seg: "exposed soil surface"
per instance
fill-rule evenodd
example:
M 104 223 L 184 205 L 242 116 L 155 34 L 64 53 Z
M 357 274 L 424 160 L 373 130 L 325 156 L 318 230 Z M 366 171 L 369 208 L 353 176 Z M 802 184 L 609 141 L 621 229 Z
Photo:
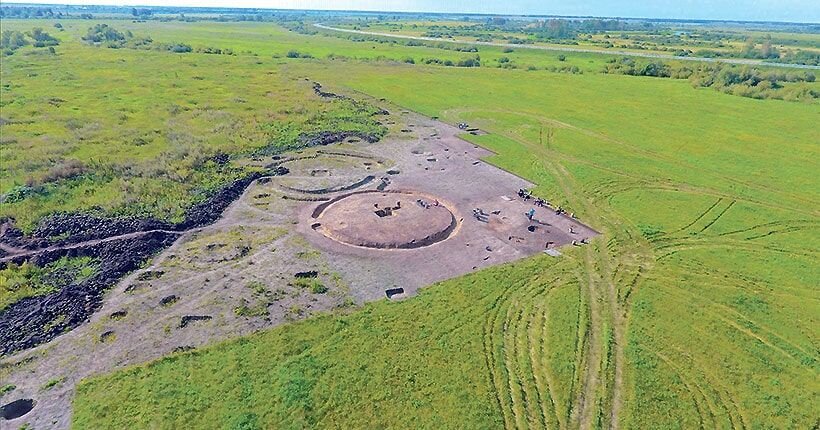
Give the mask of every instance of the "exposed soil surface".
M 87 242 L 60 245 L 50 242 L 27 257 L 48 260 L 67 253 L 89 253 L 118 262 L 91 285 L 68 290 L 87 298 L 77 310 L 54 298 L 30 301 L 30 305 L 0 315 L 3 343 L 15 351 L 45 339 L 19 335 L 26 320 L 40 323 L 64 313 L 77 324 L 71 332 L 54 331 L 48 343 L 0 358 L 0 380 L 17 386 L 6 399 L 32 398 L 37 404 L 27 415 L 7 422 L 14 428 L 29 422 L 34 428 L 69 428 L 71 416 L 70 403 L 76 384 L 83 378 L 310 316 L 315 312 L 348 307 L 371 300 L 409 298 L 426 285 L 482 268 L 543 252 L 549 241 L 551 248 L 586 239 L 596 234 L 592 229 L 550 207 L 536 207 L 532 221 L 524 215 L 533 206 L 516 195 L 518 190 L 533 185 L 480 160 L 491 153 L 458 138 L 457 128 L 405 112 L 389 117 L 396 122 L 394 132 L 380 143 L 359 142 L 282 154 L 259 161 L 259 167 L 288 169 L 289 175 L 252 179 L 233 188 L 217 204 L 221 218 L 206 209 L 194 211 L 183 226 L 137 233 L 128 221 L 119 238 L 93 238 L 93 221 L 75 227 L 47 230 L 51 232 L 77 231 Z M 337 239 L 344 232 L 375 243 L 405 243 L 423 240 L 453 226 L 444 239 L 406 250 L 399 246 L 368 248 L 353 239 L 345 243 Z M 145 268 L 139 264 L 170 243 Z M 45 391 L 41 387 L 55 378 L 64 382 Z M 324 224 L 331 226 L 337 223 L 330 235 L 321 231 Z M 357 212 L 369 216 L 367 222 L 355 217 Z M 130 271 L 113 289 L 106 288 Z M 331 190 L 318 196 L 310 190 Z M 360 200 L 341 198 L 352 193 Z M 432 227 L 419 222 L 430 218 Z
M 380 249 L 408 249 L 424 247 L 448 238 L 458 225 L 455 215 L 437 198 L 422 193 L 410 191 L 377 191 L 354 192 L 330 201 L 327 205 L 321 205 L 322 211 L 315 217 L 316 222 L 311 225 L 313 229 L 336 241 L 349 245 Z
M 100 261 L 100 267 L 95 275 L 79 283 L 66 285 L 54 292 L 46 295 L 27 298 L 16 302 L 0 313 L 0 355 L 6 355 L 44 343 L 84 322 L 100 307 L 104 291 L 118 281 L 127 273 L 136 269 L 156 252 L 169 246 L 186 230 L 209 224 L 219 218 L 226 207 L 239 197 L 250 183 L 262 175 L 254 174 L 229 185 L 189 210 L 184 221 L 175 225 L 147 219 L 125 218 L 107 219 L 84 214 L 60 214 L 44 219 L 30 237 L 23 237 L 18 230 L 7 226 L 3 232 L 8 245 L 18 247 L 16 251 L 0 258 L 0 264 L 29 262 L 41 266 L 63 257 L 94 257 Z M 271 174 L 286 174 L 286 168 L 276 167 Z

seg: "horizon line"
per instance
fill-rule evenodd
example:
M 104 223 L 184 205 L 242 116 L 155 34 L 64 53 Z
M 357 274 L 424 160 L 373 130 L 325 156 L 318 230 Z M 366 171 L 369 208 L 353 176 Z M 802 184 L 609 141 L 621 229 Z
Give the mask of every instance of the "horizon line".
M 779 24 L 802 25 L 820 25 L 820 21 L 777 21 L 710 18 L 679 18 L 659 17 L 575 15 L 543 14 L 494 13 L 474 12 L 452 12 L 404 10 L 352 9 L 286 8 L 273 8 L 246 6 L 200 6 L 178 5 L 163 5 L 127 4 L 120 5 L 93 3 L 82 3 L 72 4 L 60 2 L 48 3 L 33 1 L 24 1 L 3 2 L 0 6 L 4 7 L 15 6 L 87 7 L 130 8 L 149 8 L 166 9 L 177 8 L 223 10 L 238 10 L 305 12 L 312 12 L 384 14 L 430 15 L 498 17 L 531 18 L 591 19 L 634 20 L 686 23 L 725 23 L 748 24 Z

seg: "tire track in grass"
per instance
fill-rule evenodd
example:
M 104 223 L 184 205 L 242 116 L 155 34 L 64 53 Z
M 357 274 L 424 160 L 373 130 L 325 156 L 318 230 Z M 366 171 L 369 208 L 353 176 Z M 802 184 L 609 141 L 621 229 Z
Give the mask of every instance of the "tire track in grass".
M 770 336 L 775 338 L 779 341 L 809 358 L 813 361 L 817 361 L 813 353 L 806 350 L 800 346 L 783 337 L 770 328 L 748 317 L 735 309 L 732 308 L 721 303 L 712 301 L 715 306 L 720 308 L 725 312 L 735 315 L 735 317 L 743 320 L 750 324 L 752 324 L 762 331 L 766 332 Z
M 708 306 L 702 308 L 717 319 L 722 321 L 726 324 L 744 335 L 754 339 L 787 358 L 795 361 L 800 364 L 804 363 L 803 358 L 814 360 L 812 354 L 789 341 L 776 333 L 736 310 L 721 303 L 704 296 L 698 295 L 686 289 L 674 289 L 674 293 L 680 295 L 687 295 L 689 299 L 693 298 L 707 302 Z M 737 321 L 733 321 L 725 316 L 726 312 L 747 323 L 744 325 L 751 325 L 760 330 L 765 332 L 770 336 L 776 339 L 774 342 L 757 333 L 751 328 L 740 325 Z M 782 342 L 787 347 L 795 350 L 798 352 L 789 352 L 781 346 L 775 345 L 777 341 Z M 741 289 L 742 285 L 729 285 L 730 288 Z M 797 353 L 804 355 L 804 357 L 797 357 Z
M 584 378 L 581 389 L 576 400 L 576 415 L 573 420 L 578 428 L 587 429 L 592 428 L 595 415 L 595 407 L 601 376 L 601 354 L 603 347 L 600 337 L 602 328 L 600 303 L 594 287 L 594 281 L 589 261 L 585 258 L 583 271 L 586 275 L 585 279 L 581 280 L 587 297 L 589 316 L 587 323 L 585 348 L 584 353 Z
M 526 412 L 528 428 L 545 428 L 544 415 L 541 411 L 542 403 L 541 394 L 535 382 L 534 367 L 531 357 L 531 351 L 529 335 L 533 325 L 533 319 L 537 316 L 534 308 L 540 301 L 541 296 L 545 290 L 540 281 L 533 281 L 536 286 L 523 293 L 520 301 L 521 307 L 517 317 L 515 331 L 513 335 L 516 350 L 513 358 L 516 365 L 516 376 L 522 391 L 522 397 L 525 401 L 524 408 Z
M 715 218 L 704 226 L 698 233 L 702 233 L 705 231 L 717 222 L 727 211 L 733 207 L 736 202 L 736 200 L 732 200 Z
M 536 418 L 533 428 L 544 428 L 557 426 L 557 422 L 551 424 L 550 419 L 554 417 L 555 409 L 553 395 L 549 386 L 544 386 L 542 379 L 543 375 L 546 371 L 541 365 L 545 357 L 543 348 L 545 338 L 535 335 L 540 328 L 544 326 L 547 316 L 546 300 L 549 294 L 560 283 L 560 278 L 553 278 L 546 281 L 540 281 L 533 285 L 538 285 L 530 291 L 531 295 L 527 297 L 528 311 L 526 330 L 520 333 L 524 354 L 522 354 L 523 362 L 526 372 L 531 394 L 528 395 L 530 399 L 535 399 L 529 412 Z
M 525 405 L 527 414 L 528 427 L 538 429 L 546 427 L 545 418 L 542 412 L 543 401 L 539 390 L 535 382 L 534 368 L 530 353 L 531 351 L 529 339 L 529 335 L 534 317 L 533 304 L 538 301 L 540 295 L 529 297 L 526 306 L 522 308 L 519 318 L 520 318 L 516 333 L 517 364 L 518 368 L 518 372 L 526 401 Z
M 515 427 L 519 429 L 525 428 L 526 415 L 522 410 L 522 406 L 526 401 L 526 396 L 521 385 L 521 379 L 516 372 L 515 357 L 516 350 L 515 345 L 515 331 L 518 327 L 518 322 L 521 312 L 516 305 L 517 298 L 514 298 L 507 308 L 507 313 L 504 318 L 504 348 L 503 350 L 504 366 L 507 377 L 506 382 L 506 388 L 509 392 L 511 401 L 510 408 L 512 411 Z
M 599 427 L 606 420 L 610 428 L 618 428 L 618 416 L 621 406 L 621 394 L 623 383 L 623 348 L 625 344 L 623 333 L 625 327 L 620 317 L 621 313 L 617 299 L 617 288 L 610 277 L 612 273 L 607 260 L 612 257 L 609 253 L 600 249 L 597 245 L 587 247 L 584 257 L 584 267 L 586 272 L 590 303 L 592 328 L 589 345 L 594 353 L 591 357 L 594 362 L 595 375 L 593 380 L 587 379 L 585 383 L 593 383 L 586 386 L 586 396 L 597 394 L 594 410 L 587 407 L 581 423 L 582 427 L 591 428 L 593 416 L 598 416 Z M 574 182 L 572 175 L 560 164 L 556 163 L 552 166 L 556 171 L 560 184 L 571 199 L 578 202 L 586 213 L 596 218 L 598 226 L 603 227 L 609 224 L 603 215 L 584 198 L 574 196 L 574 190 L 579 188 Z M 613 340 L 608 344 L 612 347 L 612 355 L 614 362 L 610 363 L 607 346 L 602 336 L 607 325 L 613 332 Z M 609 365 L 612 364 L 611 383 L 607 384 Z M 603 300 L 606 306 L 603 312 L 598 300 Z M 620 259 L 615 259 L 615 266 L 618 266 Z M 609 411 L 604 413 L 604 407 L 608 407 Z M 597 293 L 598 289 L 605 290 Z
M 554 421 L 554 404 L 550 387 L 546 385 L 543 376 L 545 372 L 542 366 L 543 358 L 543 350 L 538 346 L 543 344 L 543 338 L 539 339 L 538 333 L 540 328 L 544 325 L 544 320 L 546 319 L 547 311 L 544 307 L 544 301 L 534 303 L 531 313 L 525 340 L 526 354 L 530 365 L 532 381 L 538 402 L 536 406 L 540 419 L 540 428 L 557 428 L 557 422 Z
M 503 363 L 507 376 L 507 389 L 509 390 L 511 401 L 511 407 L 514 419 L 515 427 L 519 429 L 526 428 L 526 394 L 523 389 L 521 377 L 517 373 L 515 334 L 521 315 L 521 311 L 515 302 L 516 298 L 507 309 L 507 313 L 504 320 L 503 353 Z
M 725 410 L 732 428 L 739 429 L 744 429 L 749 427 L 744 412 L 738 404 L 736 397 L 729 387 L 725 385 L 728 381 L 720 375 L 714 373 L 713 366 L 704 365 L 699 362 L 696 355 L 693 356 L 690 352 L 683 350 L 679 345 L 669 345 L 681 357 L 688 357 L 691 367 L 706 380 L 706 386 L 710 388 L 714 393 L 715 397 Z M 683 303 L 696 303 L 702 300 L 710 301 L 709 299 L 686 290 L 675 288 L 666 288 L 664 293 L 681 298 Z M 707 338 L 714 333 L 708 332 L 704 332 L 703 329 L 694 328 L 697 337 Z M 700 306 L 700 308 L 705 309 L 714 316 L 719 316 L 715 314 L 715 311 L 708 309 L 708 306 Z
M 537 278 L 541 274 L 523 281 L 518 285 L 512 285 L 506 288 L 495 300 L 483 327 L 484 334 L 485 362 L 488 369 L 488 379 L 494 388 L 497 404 L 504 419 L 505 428 L 513 428 L 515 420 L 511 386 L 510 367 L 505 364 L 508 360 L 509 355 L 505 346 L 505 339 L 507 331 L 514 330 L 509 327 L 507 315 L 521 294 L 534 288 L 527 286 L 537 284 Z M 561 264 L 552 267 L 557 271 L 562 271 Z M 497 337 L 494 333 L 502 334 Z
M 591 260 L 597 279 L 597 284 L 603 287 L 602 295 L 607 317 L 603 322 L 601 329 L 602 335 L 602 362 L 603 386 L 599 393 L 599 414 L 598 423 L 600 428 L 607 427 L 612 428 L 616 426 L 616 416 L 620 407 L 620 391 L 619 386 L 622 382 L 622 359 L 619 355 L 622 350 L 618 345 L 622 344 L 619 338 L 621 332 L 618 328 L 624 326 L 622 321 L 617 299 L 617 289 L 612 279 L 612 272 L 608 266 L 609 256 L 599 248 L 598 242 L 586 248 L 587 254 Z
M 533 391 L 529 385 L 528 373 L 532 371 L 531 363 L 526 358 L 527 347 L 526 338 L 529 321 L 529 309 L 532 304 L 544 290 L 541 279 L 541 274 L 537 274 L 527 280 L 523 286 L 517 290 L 511 299 L 511 303 L 506 321 L 505 342 L 509 344 L 509 348 L 505 348 L 506 360 L 509 371 L 511 396 L 514 402 L 518 397 L 518 407 L 514 411 L 519 419 L 519 428 L 538 427 L 532 422 L 535 415 L 533 408 L 538 406 L 538 393 Z
M 618 299 L 618 289 L 613 280 L 612 259 L 617 267 L 627 253 L 622 251 L 618 256 L 612 256 L 604 250 L 599 249 L 597 243 L 586 248 L 585 265 L 589 275 L 588 279 L 591 297 L 594 297 L 593 286 L 597 284 L 603 288 L 603 299 L 606 303 L 609 312 L 606 316 L 612 331 L 612 382 L 609 389 L 604 385 L 605 392 L 601 396 L 602 404 L 609 406 L 608 423 L 610 428 L 618 428 L 618 418 L 622 404 L 622 393 L 624 384 L 625 338 L 626 324 L 628 309 L 621 309 Z M 573 199 L 578 201 L 587 213 L 593 216 L 599 226 L 604 227 L 610 224 L 607 219 L 606 213 L 601 213 L 601 209 L 593 207 L 589 202 L 581 197 Z M 572 195 L 572 190 L 580 188 L 575 183 L 572 176 L 563 165 L 555 163 L 554 167 L 557 171 L 562 185 Z M 596 326 L 599 331 L 603 330 L 604 325 L 599 322 Z M 602 363 L 609 366 L 609 359 Z M 602 343 L 598 346 L 602 351 L 604 346 Z M 618 231 L 614 227 L 609 231 Z M 603 357 L 599 356 L 599 362 Z M 601 342 L 600 338 L 595 341 Z
M 803 252 L 769 246 L 765 246 L 751 244 L 746 241 L 736 241 L 718 242 L 711 240 L 699 240 L 686 243 L 672 244 L 658 248 L 658 251 L 665 251 L 661 254 L 657 254 L 656 261 L 661 261 L 679 252 L 684 251 L 706 249 L 718 249 L 727 248 L 731 250 L 743 250 L 753 252 L 762 252 L 766 251 L 782 253 L 791 256 L 803 257 L 818 260 L 818 253 L 809 251 Z
M 811 229 L 812 228 L 818 228 L 813 226 L 811 227 L 800 227 L 794 226 L 792 227 L 785 227 L 781 229 L 777 230 L 771 230 L 766 232 L 743 238 L 742 240 L 749 241 L 755 240 L 767 237 L 774 235 L 797 232 Z
M 706 385 L 713 391 L 716 398 L 726 412 L 729 421 L 732 428 L 742 430 L 748 427 L 746 420 L 741 408 L 738 405 L 734 395 L 722 384 L 723 379 L 719 376 L 706 371 L 706 367 L 700 366 L 694 358 L 692 358 L 692 365 L 698 373 L 702 375 L 706 381 Z M 689 356 L 692 355 L 683 350 L 678 346 L 672 346 L 680 356 Z
M 602 343 L 600 339 L 601 321 L 600 309 L 588 260 L 585 258 L 579 266 L 582 272 L 586 272 L 586 277 L 578 273 L 578 279 L 581 285 L 586 284 L 586 292 L 589 315 L 584 332 L 581 366 L 583 380 L 580 384 L 572 410 L 570 422 L 570 427 L 592 428 L 594 414 L 593 410 L 600 380 Z M 569 182 L 569 174 L 558 162 L 545 161 L 544 166 L 552 175 L 568 201 L 581 201 L 576 198 L 574 189 Z M 535 148 L 540 152 L 544 152 L 544 148 Z M 546 161 L 551 157 L 544 157 Z
M 549 367 L 546 363 L 549 363 L 547 351 L 548 346 L 546 342 L 550 328 L 549 325 L 549 315 L 550 309 L 547 301 L 551 292 L 559 288 L 569 288 L 573 285 L 566 280 L 560 284 L 554 285 L 547 293 L 544 304 L 541 321 L 534 338 L 534 344 L 538 349 L 537 357 L 541 360 L 532 359 L 536 363 L 535 372 L 541 377 L 536 379 L 537 385 L 542 378 L 548 397 L 549 403 L 549 409 L 551 409 L 551 415 L 547 410 L 547 405 L 544 405 L 544 414 L 547 427 L 562 429 L 567 428 L 566 417 L 561 414 L 558 408 L 559 405 L 556 393 L 557 387 L 556 380 Z
M 514 427 L 510 416 L 511 408 L 511 400 L 508 396 L 508 392 L 504 388 L 503 382 L 504 378 L 500 371 L 499 360 L 496 353 L 495 340 L 494 334 L 498 319 L 502 308 L 505 308 L 506 298 L 514 287 L 510 285 L 503 291 L 495 301 L 485 321 L 483 332 L 486 364 L 491 384 L 495 393 L 495 396 L 499 410 L 502 416 L 505 428 L 510 429 Z
M 688 224 L 680 228 L 669 233 L 669 235 L 684 231 L 688 229 L 694 225 L 703 218 L 723 201 L 723 197 L 717 199 L 717 201 L 710 206 L 704 211 L 698 215 L 695 219 Z
M 682 376 L 681 381 L 690 381 L 691 384 L 696 385 L 703 395 L 715 423 L 715 428 L 720 428 L 727 424 L 730 429 L 744 428 L 736 405 L 728 391 L 723 391 L 718 379 L 703 369 L 710 368 L 699 365 L 690 351 L 686 351 L 674 344 L 667 347 L 675 353 L 674 357 L 688 358 L 686 366 L 682 363 L 674 366 Z M 667 295 L 676 296 L 678 302 L 687 303 L 698 303 L 703 297 L 675 288 L 664 288 L 663 293 Z M 710 334 L 697 327 L 693 327 L 692 336 L 698 338 L 707 338 Z M 672 362 L 668 355 L 663 354 L 666 361 Z M 702 384 L 694 381 L 699 379 L 705 380 Z M 726 422 L 721 422 L 721 416 Z M 660 353 L 658 350 L 652 353 Z M 690 369 L 684 371 L 684 367 Z M 656 278 L 661 279 L 666 277 Z
M 714 412 L 706 400 L 706 396 L 697 384 L 685 377 L 681 369 L 677 366 L 667 357 L 663 354 L 657 351 L 652 352 L 671 369 L 674 371 L 678 378 L 684 385 L 689 393 L 698 415 L 699 424 L 701 429 L 714 428 L 719 427 L 715 418 Z M 702 402 L 707 404 L 705 406 L 700 403 Z
M 589 324 L 588 307 L 586 303 L 586 298 L 580 273 L 575 273 L 575 280 L 577 284 L 578 298 L 578 314 L 576 326 L 576 343 L 574 353 L 575 357 L 573 371 L 573 375 L 570 381 L 570 385 L 569 394 L 567 399 L 565 421 L 568 427 L 577 427 L 577 403 L 576 399 L 579 398 L 583 375 L 586 373 L 583 366 L 585 362 L 585 354 Z
M 796 227 L 807 224 L 801 228 L 807 229 L 820 227 L 820 222 L 812 220 L 801 220 L 784 220 L 755 225 L 747 228 L 717 234 L 716 236 L 725 236 L 748 232 L 759 229 L 764 228 L 780 227 L 781 226 Z
M 719 315 L 715 311 L 714 315 L 726 324 L 745 336 L 755 340 L 785 357 L 785 358 L 793 360 L 798 363 L 802 363 L 800 359 L 790 354 L 786 351 L 767 340 L 750 329 L 741 326 L 736 322 Z
M 533 370 L 536 388 L 542 394 L 541 407 L 541 412 L 544 419 L 544 424 L 546 428 L 563 428 L 557 411 L 555 395 L 553 389 L 554 385 L 554 381 L 551 377 L 548 369 L 544 364 L 547 358 L 545 348 L 548 330 L 548 308 L 543 304 L 536 308 L 536 317 L 533 322 L 530 333 L 528 333 L 529 339 L 530 360 L 533 364 Z
M 657 247 L 657 249 L 662 249 L 678 245 L 700 242 L 707 243 L 739 243 L 745 241 L 751 241 L 770 236 L 809 230 L 820 228 L 820 226 L 810 222 L 792 225 L 788 222 L 772 222 L 740 230 L 702 237 L 684 236 L 666 236 L 652 240 L 651 243 Z M 742 237 L 733 237 L 744 233 L 752 233 L 754 236 Z M 765 232 L 755 233 L 758 229 L 771 229 Z

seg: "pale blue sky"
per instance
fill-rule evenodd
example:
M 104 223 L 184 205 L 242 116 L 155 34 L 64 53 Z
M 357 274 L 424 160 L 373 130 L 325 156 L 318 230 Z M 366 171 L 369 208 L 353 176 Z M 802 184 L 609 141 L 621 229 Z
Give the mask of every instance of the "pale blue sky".
M 716 19 L 807 22 L 820 23 L 820 0 L 613 0 L 587 0 L 582 2 L 550 0 L 352 0 L 236 0 L 232 1 L 206 0 L 132 0 L 127 2 L 114 0 L 40 0 L 44 2 L 60 4 L 80 4 L 188 6 L 207 6 L 306 9 L 451 12 L 457 13 L 526 14 L 580 15 L 690 19 Z

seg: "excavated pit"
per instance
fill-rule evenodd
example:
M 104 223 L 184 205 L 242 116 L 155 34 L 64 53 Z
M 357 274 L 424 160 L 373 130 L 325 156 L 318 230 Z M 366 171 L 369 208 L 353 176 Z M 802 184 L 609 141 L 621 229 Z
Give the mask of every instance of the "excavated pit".
M 34 408 L 35 404 L 34 400 L 30 399 L 19 399 L 0 407 L 0 416 L 6 420 L 12 420 L 23 416 L 29 413 Z
M 318 221 L 312 225 L 314 230 L 335 241 L 353 246 L 380 249 L 412 249 L 428 246 L 447 239 L 453 234 L 458 225 L 452 209 L 435 196 L 413 191 L 379 191 L 369 190 L 340 196 L 318 207 L 313 216 Z

